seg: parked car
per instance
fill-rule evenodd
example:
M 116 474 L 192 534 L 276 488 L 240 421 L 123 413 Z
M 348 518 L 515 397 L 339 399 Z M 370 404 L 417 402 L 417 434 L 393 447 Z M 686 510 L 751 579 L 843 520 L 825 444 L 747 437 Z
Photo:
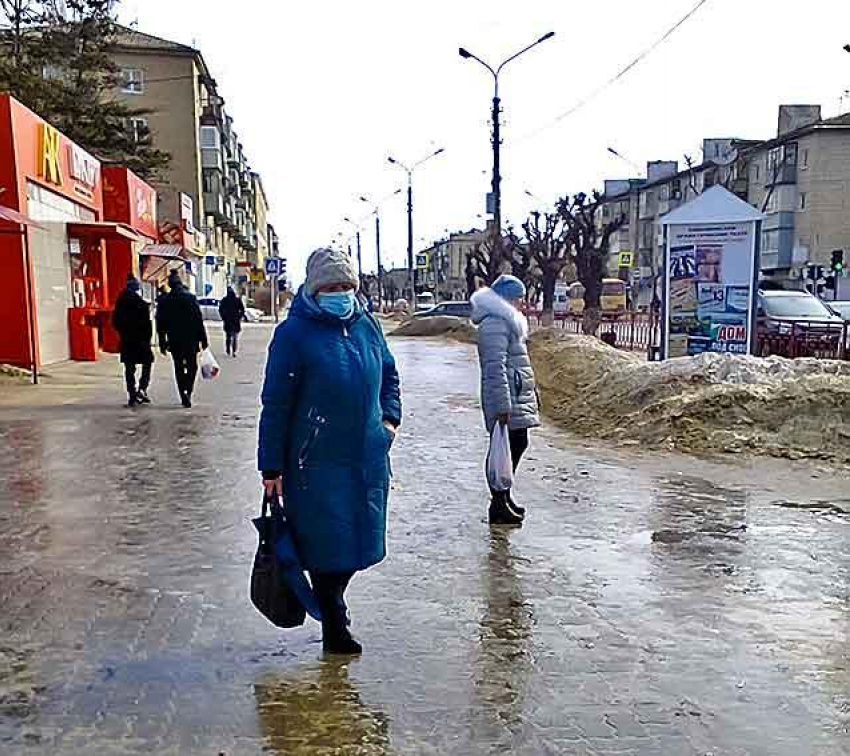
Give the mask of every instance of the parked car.
M 204 319 L 204 320 L 215 321 L 221 321 L 219 311 L 220 300 L 216 298 L 205 297 L 197 299 Z M 250 323 L 259 322 L 265 313 L 256 308 L 246 307 L 244 321 Z
M 830 310 L 820 299 L 805 291 L 759 290 L 758 297 L 757 332 L 759 343 L 759 353 L 763 355 L 774 354 L 789 356 L 815 355 L 832 351 L 837 352 L 840 337 L 844 329 L 844 320 Z
M 422 292 L 416 295 L 415 300 L 415 308 L 416 312 L 422 312 L 430 310 L 435 306 L 436 302 L 434 293 L 425 291 L 427 292 Z
M 831 310 L 845 321 L 850 322 L 850 301 L 831 301 L 826 303 L 830 310 Z
M 400 298 L 394 301 L 392 310 L 397 314 L 406 314 L 409 309 L 409 304 L 406 299 Z
M 423 318 L 441 316 L 447 316 L 470 319 L 472 311 L 471 303 L 467 301 L 450 301 L 448 302 L 443 302 L 425 311 L 417 312 L 414 317 L 419 318 Z

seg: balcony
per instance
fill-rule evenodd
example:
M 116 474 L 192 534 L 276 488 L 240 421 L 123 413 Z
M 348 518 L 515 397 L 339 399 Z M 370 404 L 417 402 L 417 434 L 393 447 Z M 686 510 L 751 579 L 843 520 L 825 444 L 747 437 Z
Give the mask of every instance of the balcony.
M 221 150 L 217 148 L 201 148 L 202 167 L 205 169 L 211 169 L 221 171 L 223 170 L 223 163 Z
M 768 174 L 767 187 L 783 184 L 795 184 L 797 181 L 797 165 L 783 164 L 770 170 Z
M 222 223 L 225 219 L 224 199 L 222 193 L 213 191 L 209 192 L 204 191 L 203 195 L 204 213 L 215 218 L 216 223 Z
M 221 98 L 215 97 L 203 105 L 201 115 L 201 123 L 204 125 L 216 125 L 221 126 L 224 124 L 223 101 Z

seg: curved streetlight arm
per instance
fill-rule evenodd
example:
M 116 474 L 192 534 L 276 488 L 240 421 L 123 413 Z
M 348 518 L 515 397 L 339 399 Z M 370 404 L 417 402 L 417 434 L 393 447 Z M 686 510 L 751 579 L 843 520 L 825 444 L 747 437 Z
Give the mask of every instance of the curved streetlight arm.
M 493 76 L 495 78 L 497 77 L 497 73 L 490 65 L 480 58 L 464 48 L 459 48 L 459 52 L 460 56 L 466 59 L 471 59 L 476 61 L 486 68 Z
M 445 148 L 441 148 L 423 158 L 413 165 L 409 172 L 411 172 L 424 163 L 433 158 L 445 152 Z
M 541 37 L 533 43 L 527 46 L 502 62 L 496 71 L 494 76 L 498 77 L 499 74 L 506 65 L 543 42 L 553 37 L 555 33 L 554 32 L 550 32 Z

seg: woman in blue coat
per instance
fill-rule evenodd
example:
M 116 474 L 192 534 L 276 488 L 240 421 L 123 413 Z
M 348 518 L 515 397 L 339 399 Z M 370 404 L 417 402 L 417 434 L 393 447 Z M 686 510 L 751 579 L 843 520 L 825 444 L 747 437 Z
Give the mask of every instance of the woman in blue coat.
M 382 561 L 386 552 L 385 540 L 390 471 L 389 452 L 401 420 L 399 378 L 393 358 L 378 324 L 360 305 L 356 297 L 358 278 L 349 256 L 340 251 L 319 248 L 308 259 L 306 281 L 293 303 L 288 319 L 278 327 L 270 347 L 262 395 L 259 444 L 259 464 L 267 491 L 285 494 L 285 507 L 301 558 L 310 576 L 322 612 L 323 646 L 329 653 L 360 653 L 362 649 L 349 632 L 344 593 L 354 573 Z

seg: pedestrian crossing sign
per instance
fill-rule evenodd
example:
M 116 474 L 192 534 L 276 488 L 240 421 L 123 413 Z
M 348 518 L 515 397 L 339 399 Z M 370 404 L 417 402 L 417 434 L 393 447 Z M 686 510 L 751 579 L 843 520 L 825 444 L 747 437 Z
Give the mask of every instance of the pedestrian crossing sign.
M 632 267 L 634 263 L 634 253 L 631 251 L 621 251 L 619 254 L 619 267 L 628 268 Z

